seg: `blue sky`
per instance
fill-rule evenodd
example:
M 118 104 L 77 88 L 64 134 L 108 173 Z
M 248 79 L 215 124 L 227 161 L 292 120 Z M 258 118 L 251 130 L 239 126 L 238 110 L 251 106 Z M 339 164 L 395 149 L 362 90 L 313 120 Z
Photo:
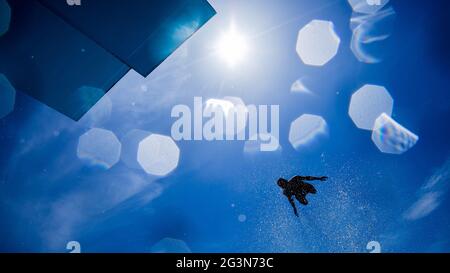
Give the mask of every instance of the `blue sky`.
M 79 241 L 85 252 L 149 252 L 156 243 L 165 238 L 183 240 L 192 252 L 365 252 L 368 241 L 379 241 L 383 252 L 448 252 L 450 248 L 449 188 L 450 172 L 449 124 L 445 121 L 450 117 L 448 93 L 450 66 L 448 55 L 449 30 L 447 1 L 391 1 L 390 5 L 395 11 L 394 21 L 388 28 L 392 36 L 369 50 L 383 61 L 376 64 L 360 63 L 350 49 L 352 9 L 346 1 L 306 1 L 271 0 L 209 1 L 219 13 L 149 76 L 145 79 L 135 72 L 128 73 L 87 116 L 77 123 L 17 91 L 15 110 L 0 121 L 1 152 L 0 157 L 0 252 L 66 252 L 66 242 Z M 244 142 L 181 141 L 177 143 L 181 152 L 178 168 L 166 178 L 156 178 L 119 162 L 108 170 L 88 165 L 77 157 L 78 138 L 92 127 L 110 129 L 120 140 L 133 128 L 169 136 L 173 120 L 170 116 L 171 107 L 178 104 L 192 105 L 194 95 L 205 98 L 240 97 L 247 104 L 280 105 L 280 152 L 249 156 L 243 153 Z M 382 154 L 371 141 L 370 132 L 357 129 L 348 115 L 350 97 L 358 88 L 367 83 L 385 86 L 394 99 L 393 117 L 421 138 L 416 146 L 403 155 Z M 298 31 L 312 19 L 331 20 L 341 40 L 339 51 L 335 58 L 323 67 L 308 67 L 301 62 L 295 50 Z M 318 194 L 309 198 L 311 205 L 299 208 L 300 217 L 296 218 L 275 183 L 278 178 L 297 175 L 329 175 L 329 181 L 316 183 Z M 329 136 L 317 145 L 303 151 L 294 150 L 288 140 L 289 124 L 304 113 L 320 115 L 328 122 Z M 232 22 L 249 40 L 250 52 L 240 65 L 230 70 L 213 52 L 214 43 Z M 314 96 L 290 93 L 290 88 L 295 80 L 306 77 Z M 239 221 L 240 214 L 247 216 L 244 222 Z

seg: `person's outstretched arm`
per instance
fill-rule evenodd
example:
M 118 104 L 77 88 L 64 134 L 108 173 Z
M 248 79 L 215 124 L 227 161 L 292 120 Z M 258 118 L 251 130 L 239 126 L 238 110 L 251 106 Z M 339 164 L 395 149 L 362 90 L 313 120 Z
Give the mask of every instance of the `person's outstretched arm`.
M 323 181 L 325 181 L 329 178 L 326 176 L 319 177 L 309 176 L 299 176 L 300 180 L 311 181 L 318 180 Z
M 297 209 L 294 201 L 292 197 L 293 196 L 288 196 L 288 199 L 292 207 L 293 207 L 294 213 L 297 217 L 299 217 Z

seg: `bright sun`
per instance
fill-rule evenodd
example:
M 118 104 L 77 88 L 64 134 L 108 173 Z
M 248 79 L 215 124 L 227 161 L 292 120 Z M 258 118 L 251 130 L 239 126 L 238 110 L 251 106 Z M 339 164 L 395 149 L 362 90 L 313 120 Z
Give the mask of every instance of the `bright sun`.
M 232 25 L 227 33 L 224 33 L 221 38 L 218 42 L 216 49 L 218 54 L 223 61 L 227 63 L 231 67 L 233 67 L 240 63 L 246 56 L 248 51 L 248 45 L 246 40 L 241 34 L 237 32 L 234 26 Z

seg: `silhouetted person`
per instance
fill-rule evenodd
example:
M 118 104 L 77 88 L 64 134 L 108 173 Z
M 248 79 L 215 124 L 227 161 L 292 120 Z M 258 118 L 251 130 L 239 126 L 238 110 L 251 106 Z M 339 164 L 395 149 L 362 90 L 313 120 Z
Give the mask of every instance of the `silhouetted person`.
M 296 176 L 287 181 L 286 179 L 280 178 L 277 182 L 278 186 L 283 189 L 283 193 L 288 199 L 294 210 L 294 212 L 297 217 L 299 216 L 297 210 L 296 206 L 292 197 L 294 196 L 301 204 L 306 205 L 308 204 L 308 200 L 306 199 L 306 195 L 310 193 L 312 194 L 316 194 L 316 190 L 314 186 L 303 181 L 312 181 L 316 180 L 325 181 L 329 178 L 325 176 L 320 177 L 304 176 Z

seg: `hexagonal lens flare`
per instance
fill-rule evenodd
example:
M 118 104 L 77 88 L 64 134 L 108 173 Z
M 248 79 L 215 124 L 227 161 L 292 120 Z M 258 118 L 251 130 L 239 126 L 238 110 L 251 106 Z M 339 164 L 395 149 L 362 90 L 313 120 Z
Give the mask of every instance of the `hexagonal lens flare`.
M 306 114 L 304 114 L 297 119 L 291 123 L 289 134 L 289 140 L 292 146 L 297 150 L 304 146 L 307 146 L 318 138 L 322 136 L 326 136 L 328 132 L 328 127 L 326 122 L 321 116 Z
M 170 238 L 164 238 L 156 243 L 156 244 L 152 246 L 151 251 L 153 253 L 191 253 L 191 251 L 187 244 L 184 241 L 176 239 Z
M 5 0 L 0 0 L 0 36 L 4 35 L 9 29 L 11 17 L 11 9 L 7 1 Z
M 108 169 L 115 165 L 119 161 L 121 152 L 121 143 L 117 138 L 114 133 L 108 130 L 97 128 L 93 128 L 79 138 L 79 141 L 77 151 L 77 156 L 84 161 L 85 161 L 92 165 L 96 166 L 100 166 Z
M 348 1 L 352 8 L 354 12 L 369 14 L 375 13 L 376 12 L 380 10 L 386 5 L 389 3 L 389 0 L 348 0 Z
M 176 143 L 169 137 L 161 135 L 156 134 L 152 134 L 143 140 L 139 143 L 138 154 L 138 161 L 142 168 L 149 174 L 157 176 L 164 176 L 175 170 L 178 165 L 180 155 L 180 151 Z
M 375 121 L 382 113 L 386 113 L 389 117 L 392 114 L 394 102 L 393 98 L 391 96 L 385 87 L 381 86 L 373 85 L 365 85 L 353 94 L 351 100 L 349 110 L 349 114 L 351 118 L 355 124 L 358 128 L 368 130 L 372 130 L 374 126 Z
M 329 62 L 337 54 L 340 43 L 340 39 L 335 32 L 333 23 L 329 21 L 313 20 L 300 30 L 298 37 L 296 49 L 299 56 L 305 64 L 315 66 L 322 66 Z
M 16 92 L 14 88 L 6 77 L 2 74 L 0 74 L 0 119 L 6 116 L 12 112 L 14 108 L 15 102 Z
M 414 146 L 415 146 L 419 139 L 419 137 L 405 128 L 394 120 L 389 116 L 383 113 L 376 119 L 374 128 L 372 134 L 372 140 L 379 150 L 384 153 L 395 154 L 403 154 Z

